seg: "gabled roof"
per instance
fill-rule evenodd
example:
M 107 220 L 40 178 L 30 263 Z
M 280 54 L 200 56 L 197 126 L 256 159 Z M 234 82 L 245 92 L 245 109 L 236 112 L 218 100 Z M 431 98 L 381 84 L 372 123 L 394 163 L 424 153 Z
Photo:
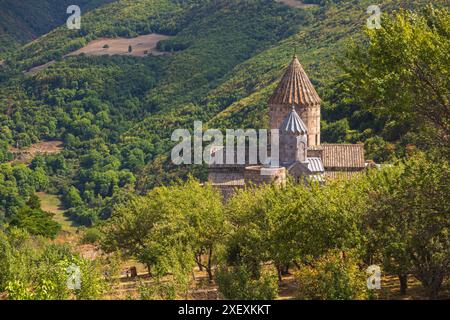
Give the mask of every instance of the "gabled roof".
M 325 169 L 330 168 L 336 168 L 353 170 L 356 169 L 361 169 L 365 168 L 364 148 L 364 144 L 323 144 L 320 146 L 323 150 L 322 158 Z
M 296 55 L 294 55 L 293 60 L 287 68 L 277 87 L 273 93 L 269 100 L 269 104 L 281 104 L 310 105 L 320 104 L 321 100 L 305 72 Z
M 303 135 L 307 133 L 307 128 L 306 126 L 300 117 L 295 110 L 295 106 L 293 104 L 292 109 L 292 110 L 284 120 L 282 123 L 279 128 L 280 132 L 283 132 L 295 134 L 301 134 Z

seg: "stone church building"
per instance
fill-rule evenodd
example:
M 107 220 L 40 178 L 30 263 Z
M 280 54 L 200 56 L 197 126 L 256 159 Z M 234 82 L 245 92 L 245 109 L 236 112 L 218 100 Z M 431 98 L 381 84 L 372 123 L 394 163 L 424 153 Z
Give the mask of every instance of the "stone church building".
M 279 167 L 268 167 L 261 165 L 233 164 L 210 165 L 208 179 L 211 184 L 220 189 L 226 198 L 237 188 L 242 188 L 248 184 L 258 185 L 264 183 L 285 183 L 288 174 L 298 181 L 308 178 L 323 181 L 339 177 L 348 178 L 365 168 L 364 149 L 364 144 L 321 144 L 320 127 L 320 110 L 321 100 L 305 72 L 296 55 L 287 68 L 278 85 L 268 100 L 269 121 L 270 129 L 279 129 Z

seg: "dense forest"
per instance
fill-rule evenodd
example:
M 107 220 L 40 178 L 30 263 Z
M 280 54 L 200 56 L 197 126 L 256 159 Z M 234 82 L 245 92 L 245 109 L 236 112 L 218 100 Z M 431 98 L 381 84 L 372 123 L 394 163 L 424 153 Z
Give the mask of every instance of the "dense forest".
M 338 287 L 335 297 L 326 291 L 309 292 L 314 286 L 299 288 L 298 298 L 348 299 L 373 297 L 361 287 L 362 272 L 354 266 L 378 262 L 402 281 L 411 273 L 422 283 L 429 297 L 437 297 L 444 281 L 442 271 L 448 264 L 448 218 L 428 219 L 422 212 L 448 214 L 448 156 L 449 82 L 449 15 L 445 2 L 382 0 L 382 29 L 365 29 L 370 1 L 303 1 L 318 5 L 297 9 L 269 0 L 156 0 L 82 1 L 83 18 L 80 30 L 69 30 L 64 26 L 66 1 L 45 1 L 29 15 L 26 3 L 0 0 L 0 57 L 5 60 L 0 66 L 0 204 L 0 270 L 0 290 L 12 298 L 68 298 L 71 293 L 58 289 L 56 278 L 63 268 L 54 272 L 55 279 L 46 279 L 46 261 L 62 258 L 62 268 L 74 261 L 83 265 L 92 287 L 76 294 L 76 298 L 98 298 L 114 280 L 104 282 L 101 274 L 111 261 L 96 266 L 65 247 L 48 243 L 62 231 L 50 212 L 44 210 L 36 193 L 41 192 L 61 198 L 66 217 L 85 230 L 105 252 L 120 253 L 142 262 L 156 279 L 172 273 L 169 287 L 140 287 L 142 298 L 183 296 L 189 287 L 190 271 L 196 265 L 218 283 L 221 293 L 228 298 L 274 298 L 277 294 L 276 280 L 295 267 L 299 278 L 332 284 L 330 279 L 318 279 L 314 268 L 336 268 L 337 276 L 352 277 L 348 287 Z M 208 187 L 197 187 L 206 177 L 205 166 L 174 167 L 168 159 L 173 129 L 192 128 L 194 120 L 201 120 L 208 128 L 267 128 L 267 99 L 295 51 L 322 99 L 322 138 L 325 143 L 365 143 L 366 159 L 394 166 L 386 171 L 369 173 L 353 184 L 339 181 L 324 188 L 289 185 L 282 193 L 272 187 L 243 191 L 224 206 L 217 192 Z M 98 38 L 132 37 L 157 32 L 171 37 L 158 43 L 162 56 L 67 56 Z M 404 234 L 396 220 L 383 219 L 383 212 L 403 213 L 412 194 L 418 195 L 417 206 L 409 211 L 424 225 L 412 234 Z M 39 154 L 27 163 L 20 163 L 16 155 L 39 141 L 63 141 L 63 151 L 53 154 Z M 437 243 L 434 270 L 423 270 L 423 249 L 414 242 L 422 236 Z M 15 277 L 10 271 L 24 259 L 34 260 L 36 270 L 21 270 Z M 324 234 L 316 232 L 327 224 L 326 229 L 337 233 L 324 235 L 325 242 L 309 240 Z M 318 201 L 309 208 L 299 208 L 314 194 Z M 424 194 L 422 185 L 432 186 L 436 193 Z M 289 215 L 283 216 L 280 206 L 288 202 Z M 275 266 L 274 275 L 261 266 L 269 263 Z M 42 285 L 56 286 L 49 297 Z M 144 242 L 128 237 L 132 234 L 144 235 Z M 32 241 L 39 241 L 39 248 L 32 251 Z M 190 209 L 178 207 L 181 198 Z M 343 251 L 349 260 L 338 260 Z M 402 181 L 397 187 L 392 186 L 394 179 Z M 289 203 L 291 194 L 300 200 Z M 431 209 L 429 200 L 439 205 Z M 305 226 L 305 220 L 318 225 Z M 391 237 L 388 231 L 398 227 Z M 298 244 L 298 251 L 288 249 Z

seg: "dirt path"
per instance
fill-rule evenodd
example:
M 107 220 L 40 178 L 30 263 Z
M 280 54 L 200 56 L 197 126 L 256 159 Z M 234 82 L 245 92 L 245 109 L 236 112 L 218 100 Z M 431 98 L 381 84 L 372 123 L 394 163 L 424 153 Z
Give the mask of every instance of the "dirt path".
M 29 75 L 31 76 L 36 74 L 42 70 L 43 70 L 47 68 L 56 62 L 54 61 L 56 60 L 52 60 L 48 62 L 48 63 L 34 67 L 25 72 L 25 75 Z

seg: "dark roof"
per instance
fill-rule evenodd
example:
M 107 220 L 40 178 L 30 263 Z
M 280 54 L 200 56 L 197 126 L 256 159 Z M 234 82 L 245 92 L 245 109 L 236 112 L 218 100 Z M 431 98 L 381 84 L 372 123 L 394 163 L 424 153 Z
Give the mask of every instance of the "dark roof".
M 354 169 L 361 169 L 365 167 L 364 148 L 364 144 L 323 144 L 320 146 L 323 150 L 322 158 L 325 169 L 329 168 Z
M 293 105 L 292 110 L 284 120 L 279 128 L 280 132 L 284 132 L 296 134 L 306 134 L 307 130 L 306 126 L 300 117 L 295 110 L 295 108 Z
M 300 106 L 320 104 L 321 100 L 305 72 L 296 55 L 294 56 L 292 61 L 286 70 L 278 85 L 269 100 L 269 104 L 294 104 Z

